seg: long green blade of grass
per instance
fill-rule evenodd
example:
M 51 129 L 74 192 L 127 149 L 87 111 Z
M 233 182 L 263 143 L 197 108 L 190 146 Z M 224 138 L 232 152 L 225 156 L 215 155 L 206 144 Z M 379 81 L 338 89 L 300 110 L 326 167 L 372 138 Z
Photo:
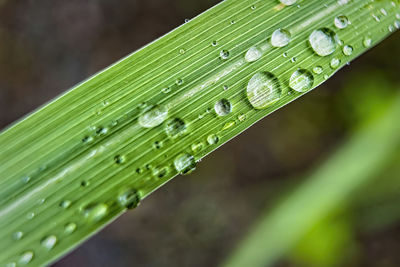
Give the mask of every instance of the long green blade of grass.
M 89 79 L 2 132 L 0 136 L 0 251 L 0 264 L 24 264 L 41 265 L 51 262 L 77 245 L 129 208 L 134 208 L 139 201 L 180 173 L 190 173 L 200 159 L 259 120 L 319 85 L 347 63 L 379 42 L 400 27 L 400 1 L 342 0 L 279 1 L 275 0 L 228 0 L 223 2 L 149 45 L 127 57 Z
M 244 266 L 272 266 L 278 259 L 295 246 L 298 241 L 319 221 L 349 200 L 351 194 L 377 176 L 387 164 L 388 160 L 397 152 L 400 145 L 400 124 L 393 123 L 400 115 L 400 95 L 398 95 L 381 115 L 376 117 L 360 130 L 340 149 L 314 172 L 310 175 L 309 179 L 285 199 L 273 210 L 262 216 L 248 236 L 243 240 L 236 250 L 226 261 L 223 266 L 235 267 Z

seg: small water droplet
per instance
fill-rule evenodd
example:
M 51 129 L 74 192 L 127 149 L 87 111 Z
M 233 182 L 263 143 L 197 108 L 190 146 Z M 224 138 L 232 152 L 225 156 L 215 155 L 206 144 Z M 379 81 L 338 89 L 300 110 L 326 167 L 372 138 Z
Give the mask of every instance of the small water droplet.
M 314 78 L 312 74 L 308 70 L 304 69 L 298 69 L 291 75 L 289 83 L 290 88 L 298 92 L 305 92 L 311 89 L 314 83 Z
M 26 216 L 27 219 L 30 220 L 34 218 L 35 217 L 35 213 L 33 212 L 29 212 Z
M 94 139 L 92 136 L 87 136 L 83 138 L 82 141 L 84 144 L 92 142 Z
M 330 63 L 331 68 L 335 69 L 338 68 L 341 62 L 341 60 L 337 58 L 332 58 L 331 62 Z
M 59 206 L 65 209 L 69 208 L 72 202 L 69 200 L 64 200 L 60 202 Z
M 191 145 L 191 149 L 194 153 L 201 152 L 199 151 L 203 150 L 204 146 L 205 146 L 204 143 L 200 142 L 199 143 L 195 143 Z
M 291 60 L 292 63 L 295 63 L 297 61 L 297 57 L 292 57 Z
M 158 166 L 154 168 L 152 172 L 153 176 L 157 178 L 161 178 L 165 177 L 168 173 L 169 171 L 169 167 L 167 166 Z
M 15 262 L 11 262 L 9 263 L 8 263 L 4 266 L 9 267 L 16 267 L 17 266 Z
M 348 18 L 346 16 L 342 15 L 335 17 L 334 22 L 335 26 L 339 29 L 343 29 L 347 27 L 349 23 Z
M 279 81 L 272 73 L 266 72 L 259 72 L 254 75 L 250 80 L 247 86 L 247 90 L 246 91 L 248 100 L 253 107 L 257 109 L 263 109 L 275 103 L 280 99 L 281 95 L 281 89 Z
M 214 40 L 212 43 L 212 46 L 217 46 L 218 44 L 218 42 Z
M 167 117 L 168 115 L 168 111 L 166 107 L 161 105 L 160 106 L 156 106 L 144 113 L 138 118 L 139 125 L 145 128 L 152 128 L 157 126 L 163 123 Z
M 167 134 L 170 138 L 174 139 L 183 135 L 186 133 L 187 128 L 186 124 L 182 119 L 178 118 L 174 118 L 167 121 L 165 125 L 165 130 Z
M 372 39 L 368 37 L 366 37 L 365 39 L 364 37 L 363 43 L 364 47 L 368 48 L 369 47 L 372 45 Z
M 349 45 L 345 45 L 343 48 L 343 54 L 347 56 L 350 56 L 353 52 L 353 47 Z
M 207 140 L 208 144 L 213 145 L 218 143 L 219 142 L 219 138 L 218 136 L 214 134 L 210 134 L 207 138 Z
M 96 222 L 100 220 L 106 216 L 108 212 L 108 207 L 106 204 L 102 203 L 97 203 L 99 204 L 89 204 L 82 208 L 81 209 L 83 216 L 89 221 Z
M 27 251 L 23 253 L 22 253 L 19 259 L 19 264 L 24 265 L 28 264 L 29 263 L 33 260 L 34 256 L 34 255 L 33 251 Z
M 245 121 L 247 118 L 246 114 L 241 114 L 238 116 L 238 120 L 241 122 Z
M 54 235 L 50 235 L 41 240 L 41 245 L 45 247 L 46 249 L 51 250 L 56 245 L 57 241 L 57 237 Z
M 321 28 L 313 31 L 309 37 L 309 42 L 312 48 L 317 55 L 322 56 L 327 56 L 331 54 L 336 50 L 338 42 L 338 40 L 337 36 L 335 32 L 328 28 Z
M 220 58 L 223 60 L 227 60 L 228 59 L 230 55 L 229 51 L 225 50 L 221 50 L 220 54 Z
M 388 15 L 387 11 L 383 8 L 381 8 L 380 11 L 384 16 L 387 16 Z
M 66 234 L 70 234 L 74 232 L 76 230 L 77 226 L 75 223 L 71 222 L 67 223 L 64 227 L 64 233 Z
M 179 79 L 181 78 L 178 79 L 174 82 L 178 85 L 182 85 L 184 83 L 183 79 Z
M 286 58 L 287 56 L 288 58 L 288 53 L 286 52 L 285 52 L 281 55 Z
M 23 236 L 24 235 L 22 231 L 18 231 L 14 233 L 13 234 L 13 239 L 16 240 L 20 240 Z
M 166 87 L 161 90 L 163 92 L 161 93 L 168 94 L 170 91 L 171 93 L 171 91 L 170 87 Z
M 290 32 L 284 29 L 278 29 L 274 31 L 271 37 L 271 45 L 275 47 L 284 47 L 290 43 L 291 37 Z
M 229 115 L 232 111 L 232 106 L 229 100 L 225 99 L 221 99 L 215 103 L 214 108 L 215 111 L 218 116 L 225 116 Z
M 397 29 L 400 29 L 400 21 L 395 21 L 394 23 L 394 27 Z
M 125 156 L 120 155 L 116 155 L 114 158 L 114 162 L 118 165 L 125 163 L 126 159 Z
M 80 183 L 81 187 L 85 187 L 89 186 L 90 183 L 89 182 L 84 180 L 85 181 L 81 181 L 81 185 Z
M 189 154 L 185 153 L 177 156 L 174 161 L 174 165 L 177 171 L 183 175 L 188 174 L 195 170 L 196 166 L 196 162 L 193 156 Z
M 257 61 L 260 57 L 261 59 L 262 53 L 257 47 L 253 46 L 247 52 L 245 56 L 245 60 L 248 62 L 252 62 Z
M 181 49 L 180 48 L 179 53 L 183 55 L 183 53 L 184 55 L 186 51 L 185 50 L 185 49 Z
M 22 178 L 23 183 L 25 183 L 25 184 L 29 182 L 31 179 L 31 177 L 30 176 L 26 176 Z
M 256 6 L 252 5 L 251 8 L 253 10 L 257 9 L 256 8 Z
M 226 122 L 222 128 L 221 130 L 223 131 L 227 130 L 231 128 L 236 125 L 235 121 L 229 121 L 231 122 Z
M 321 74 L 323 71 L 323 67 L 321 66 L 316 66 L 313 68 L 313 72 L 316 74 Z
M 281 3 L 288 6 L 291 5 L 295 4 L 297 1 L 298 0 L 280 0 Z
M 162 142 L 158 141 L 155 141 L 153 145 L 155 149 L 159 149 L 162 148 Z
M 137 189 L 128 189 L 123 192 L 123 193 L 119 195 L 118 200 L 119 204 L 124 207 L 128 209 L 133 209 L 137 207 L 140 203 L 142 197 L 141 192 L 136 190 Z

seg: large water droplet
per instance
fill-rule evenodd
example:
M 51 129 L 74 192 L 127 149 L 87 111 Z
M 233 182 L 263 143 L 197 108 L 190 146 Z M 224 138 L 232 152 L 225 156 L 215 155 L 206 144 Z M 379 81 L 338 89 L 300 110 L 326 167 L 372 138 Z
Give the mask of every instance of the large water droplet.
M 335 17 L 334 22 L 335 26 L 339 29 L 343 29 L 347 27 L 349 23 L 348 18 L 346 16 L 342 15 Z
M 311 89 L 314 83 L 314 78 L 312 74 L 307 70 L 303 69 L 299 69 L 294 72 L 290 78 L 289 85 L 292 89 L 298 92 L 305 92 Z
M 258 60 L 262 56 L 262 52 L 256 47 L 251 47 L 247 52 L 245 56 L 245 60 L 248 62 L 253 62 Z
M 167 121 L 165 125 L 165 130 L 168 136 L 173 139 L 183 135 L 184 134 L 185 134 L 187 128 L 186 124 L 182 119 L 178 118 L 174 118 Z
M 174 165 L 177 171 L 183 175 L 188 174 L 195 170 L 196 166 L 196 162 L 193 156 L 189 154 L 185 153 L 186 154 L 181 154 L 176 157 L 174 161 Z
M 76 230 L 77 226 L 75 223 L 71 222 L 69 223 L 68 223 L 64 226 L 64 230 L 65 234 L 70 234 L 74 232 Z
M 309 42 L 312 48 L 317 55 L 322 56 L 327 56 L 331 54 L 336 51 L 338 40 L 337 36 L 335 32 L 327 28 L 320 28 L 322 29 L 314 30 L 309 37 Z
M 46 249 L 50 250 L 56 245 L 57 241 L 57 237 L 55 235 L 51 235 L 49 236 L 48 236 L 41 240 L 41 245 L 45 247 Z
M 27 251 L 23 253 L 22 253 L 19 259 L 19 263 L 22 265 L 25 265 L 32 261 L 33 257 L 34 259 L 34 255 L 33 251 Z
M 232 106 L 229 100 L 225 99 L 221 99 L 219 102 L 218 100 L 214 106 L 214 109 L 217 115 L 220 116 L 226 116 L 232 112 Z
M 120 205 L 128 209 L 132 209 L 136 208 L 139 204 L 141 200 L 141 192 L 136 190 L 137 189 L 128 189 L 121 194 L 120 194 L 118 198 L 118 203 L 119 201 Z
M 141 126 L 145 128 L 150 128 L 155 127 L 163 123 L 167 117 L 168 113 L 167 107 L 163 106 L 155 106 L 148 111 L 144 113 L 139 117 L 138 121 Z
M 82 208 L 82 213 L 85 218 L 89 221 L 97 222 L 107 215 L 108 211 L 108 207 L 107 205 L 103 203 L 98 203 L 100 204 L 90 204 Z
M 280 0 L 281 3 L 288 6 L 291 5 L 295 4 L 297 1 L 298 0 Z
M 279 100 L 281 96 L 281 90 L 279 81 L 272 73 L 266 72 L 259 72 L 254 75 L 250 80 L 247 86 L 247 97 L 252 106 L 257 109 L 263 109 L 273 104 Z
M 271 45 L 275 47 L 283 47 L 289 44 L 291 37 L 290 32 L 284 29 L 278 29 L 274 31 L 271 37 Z

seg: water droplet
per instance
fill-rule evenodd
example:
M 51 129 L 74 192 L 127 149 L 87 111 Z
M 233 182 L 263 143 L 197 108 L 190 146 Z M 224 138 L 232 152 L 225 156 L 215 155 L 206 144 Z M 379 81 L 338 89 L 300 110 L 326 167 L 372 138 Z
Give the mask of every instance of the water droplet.
M 22 178 L 23 183 L 25 183 L 25 184 L 29 182 L 31 179 L 31 177 L 30 176 L 26 176 Z
M 191 148 L 194 153 L 200 152 L 202 149 L 203 151 L 204 145 L 205 147 L 204 143 L 200 142 L 199 143 L 195 143 L 191 145 Z
M 347 56 L 350 56 L 353 52 L 353 47 L 349 45 L 345 45 L 343 48 L 343 54 Z
M 81 181 L 81 187 L 85 187 L 89 186 L 90 183 L 89 182 L 84 180 L 85 181 Z
M 167 94 L 171 91 L 170 87 L 166 87 L 161 90 L 163 92 L 161 93 Z
M 338 40 L 337 36 L 335 32 L 327 28 L 320 28 L 322 29 L 314 30 L 309 37 L 309 42 L 312 48 L 317 55 L 322 56 L 327 56 L 331 54 L 336 51 Z
M 257 9 L 256 8 L 256 6 L 252 5 L 251 8 L 253 10 Z
M 388 15 L 387 11 L 383 8 L 381 8 L 380 11 L 384 16 L 387 16 Z
M 295 4 L 297 1 L 298 0 L 280 0 L 281 3 L 288 6 L 291 5 Z
M 339 29 L 343 29 L 347 27 L 349 23 L 348 18 L 346 16 L 342 15 L 335 17 L 334 22 L 335 26 Z
M 41 245 L 45 247 L 46 249 L 50 250 L 56 245 L 57 241 L 57 237 L 54 235 L 50 235 L 41 240 Z
M 229 86 L 228 85 L 224 85 L 223 88 L 224 92 L 225 91 L 229 89 Z
M 400 21 L 396 21 L 395 20 L 394 25 L 396 29 L 400 29 Z
M 219 138 L 218 136 L 214 134 L 210 134 L 207 138 L 207 140 L 208 144 L 213 145 L 218 143 L 219 142 Z
M 148 111 L 142 114 L 138 119 L 139 125 L 145 128 L 152 128 L 157 126 L 163 123 L 167 117 L 168 115 L 168 111 L 166 107 L 164 106 L 155 106 Z
M 217 46 L 218 44 L 218 42 L 214 40 L 212 43 L 212 46 Z
M 82 142 L 86 144 L 87 143 L 89 143 L 93 141 L 95 139 L 91 136 L 87 136 L 83 138 L 82 141 Z
M 34 257 L 34 255 L 33 251 L 27 251 L 23 253 L 22 253 L 19 260 L 19 264 L 25 265 L 32 261 Z
M 238 120 L 241 122 L 245 121 L 247 118 L 246 114 L 241 114 L 238 116 Z
M 289 44 L 291 37 L 290 32 L 284 29 L 278 29 L 274 31 L 271 37 L 271 45 L 275 47 L 283 47 Z
M 236 125 L 235 121 L 229 121 L 231 122 L 226 122 L 222 128 L 221 130 L 223 131 L 227 130 L 231 128 Z
M 290 88 L 298 92 L 305 92 L 311 89 L 314 83 L 314 78 L 312 74 L 308 70 L 304 69 L 298 69 L 291 75 L 289 83 Z
M 372 39 L 368 37 L 366 37 L 363 41 L 364 48 L 365 46 L 366 48 L 371 46 L 372 44 Z
M 330 63 L 331 68 L 335 69 L 338 68 L 341 62 L 341 60 L 337 58 L 333 58 Z
M 262 53 L 258 48 L 253 46 L 247 52 L 245 56 L 245 60 L 248 62 L 252 62 L 257 61 L 260 57 L 261 59 Z
M 394 30 L 394 26 L 390 25 L 388 27 L 389 32 L 394 32 L 395 28 Z
M 117 155 L 114 157 L 114 162 L 118 165 L 125 163 L 126 159 L 125 156 Z
M 288 53 L 286 52 L 285 52 L 281 55 L 286 58 L 287 56 L 288 58 Z
M 295 63 L 297 61 L 297 57 L 292 57 L 291 60 L 292 63 Z
M 72 202 L 69 200 L 64 200 L 60 202 L 59 206 L 65 209 L 69 208 Z
M 34 212 L 29 212 L 26 216 L 27 219 L 30 220 L 34 218 L 35 214 Z
M 165 177 L 168 173 L 169 171 L 169 167 L 165 166 L 158 166 L 154 168 L 152 172 L 153 176 L 157 178 L 161 178 Z
M 279 81 L 272 73 L 266 72 L 259 72 L 254 75 L 250 80 L 247 86 L 247 90 L 246 91 L 248 100 L 254 108 L 259 109 L 263 109 L 275 103 L 280 99 L 281 95 L 281 90 Z
M 175 83 L 178 85 L 182 85 L 184 83 L 183 79 L 177 79 Z
M 155 149 L 159 149 L 162 148 L 162 142 L 158 141 L 155 141 L 153 145 Z
M 185 49 L 181 49 L 180 48 L 179 53 L 183 55 L 183 53 L 184 55 L 186 51 L 185 50 Z
M 313 72 L 316 74 L 321 74 L 323 71 L 323 67 L 321 66 L 316 66 L 313 68 Z
M 132 209 L 136 208 L 139 204 L 141 200 L 141 192 L 136 190 L 137 189 L 128 189 L 121 194 L 120 194 L 118 198 L 118 203 L 119 201 L 120 205 L 128 209 Z
M 18 231 L 14 233 L 13 234 L 13 239 L 16 240 L 20 240 L 23 236 L 23 232 L 22 231 Z
M 108 207 L 107 205 L 103 203 L 98 203 L 100 204 L 89 204 L 82 208 L 81 210 L 84 217 L 89 221 L 97 222 L 107 215 L 108 211 Z
M 177 171 L 183 175 L 188 174 L 195 170 L 196 166 L 196 162 L 193 156 L 189 154 L 185 153 L 186 154 L 181 154 L 176 157 L 174 161 L 174 165 Z
M 76 230 L 77 226 L 75 223 L 71 222 L 69 223 L 68 223 L 64 226 L 64 230 L 65 234 L 70 234 L 74 232 Z
M 165 126 L 165 130 L 168 136 L 173 139 L 181 136 L 186 133 L 187 128 L 186 124 L 182 119 L 178 118 L 174 118 L 167 121 Z
M 215 106 L 214 104 L 214 109 L 217 115 L 220 116 L 225 116 L 229 115 L 232 111 L 232 106 L 229 100 L 225 99 L 221 99 L 220 101 L 216 102 Z
M 220 57 L 222 60 L 226 60 L 228 59 L 230 55 L 229 51 L 225 50 L 222 50 L 220 53 Z
M 16 267 L 17 266 L 15 262 L 11 262 L 9 263 L 8 263 L 4 266 L 9 267 Z

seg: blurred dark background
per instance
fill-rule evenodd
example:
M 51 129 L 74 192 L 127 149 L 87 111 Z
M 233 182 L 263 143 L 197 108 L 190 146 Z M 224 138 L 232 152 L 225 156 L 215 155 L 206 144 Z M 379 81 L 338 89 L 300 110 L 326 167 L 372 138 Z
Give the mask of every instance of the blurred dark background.
M 195 173 L 186 177 L 178 177 L 145 200 L 140 207 L 133 212 L 128 212 L 94 237 L 52 266 L 216 266 L 230 253 L 240 239 L 246 235 L 255 220 L 289 187 L 302 181 L 306 173 L 329 156 L 353 131 L 355 126 L 373 111 L 376 101 L 398 91 L 400 82 L 400 33 L 395 34 L 339 72 L 336 76 L 317 89 L 260 122 L 202 161 Z M 0 125 L 1 129 L 35 109 L 84 79 L 183 23 L 185 19 L 193 17 L 219 2 L 215 0 L 117 0 L 40 0 L 10 1 L 2 0 L 0 4 Z M 348 262 L 342 261 L 337 265 L 376 266 L 400 266 L 400 223 L 393 223 L 388 227 L 372 232 L 354 230 L 353 237 L 357 251 Z M 364 91 L 365 76 L 372 77 L 376 82 L 375 90 Z M 287 259 L 282 259 L 281 266 L 297 266 L 296 259 L 288 253 Z M 380 80 L 393 85 L 393 91 L 388 92 L 379 88 Z M 371 96 L 355 100 L 360 94 Z

